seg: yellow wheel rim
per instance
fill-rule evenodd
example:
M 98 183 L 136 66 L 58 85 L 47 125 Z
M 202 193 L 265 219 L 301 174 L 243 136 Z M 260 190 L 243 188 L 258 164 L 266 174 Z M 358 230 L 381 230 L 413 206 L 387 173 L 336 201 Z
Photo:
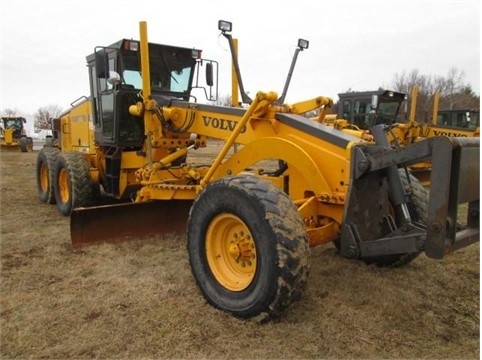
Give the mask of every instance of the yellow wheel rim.
M 223 213 L 216 216 L 209 225 L 206 236 L 206 255 L 208 264 L 214 276 L 219 283 L 227 289 L 231 291 L 241 291 L 247 288 L 251 283 L 255 276 L 257 264 L 257 257 L 255 243 L 253 238 L 246 224 L 238 217 L 232 214 Z
M 64 168 L 62 168 L 59 173 L 58 181 L 59 189 L 59 193 L 60 199 L 64 204 L 68 202 L 70 198 L 69 180 L 68 171 Z
M 49 191 L 49 173 L 48 166 L 44 163 L 42 163 L 40 168 L 40 172 L 39 177 L 41 190 L 45 193 Z

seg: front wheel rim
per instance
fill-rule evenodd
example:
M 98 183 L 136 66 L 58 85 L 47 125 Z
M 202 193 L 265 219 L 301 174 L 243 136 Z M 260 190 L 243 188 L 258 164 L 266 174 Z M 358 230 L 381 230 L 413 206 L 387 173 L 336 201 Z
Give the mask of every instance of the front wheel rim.
M 257 262 L 257 256 L 255 243 L 250 231 L 244 222 L 238 217 L 232 214 L 227 213 L 223 213 L 216 216 L 209 224 L 206 235 L 206 258 L 213 275 L 218 282 L 227 289 L 231 291 L 241 291 L 246 289 L 252 282 L 256 274 Z

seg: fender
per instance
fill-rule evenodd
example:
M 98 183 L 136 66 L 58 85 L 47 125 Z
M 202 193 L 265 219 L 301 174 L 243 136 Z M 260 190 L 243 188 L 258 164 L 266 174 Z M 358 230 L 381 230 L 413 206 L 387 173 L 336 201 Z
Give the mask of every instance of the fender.
M 251 141 L 238 151 L 231 157 L 220 165 L 213 176 L 213 179 L 232 174 L 237 174 L 259 161 L 269 159 L 280 159 L 286 161 L 290 167 L 294 167 L 303 176 L 307 183 L 308 189 L 312 191 L 316 194 L 331 193 L 332 191 L 323 175 L 320 171 L 318 166 L 307 152 L 299 146 L 285 139 L 273 137 L 268 137 Z

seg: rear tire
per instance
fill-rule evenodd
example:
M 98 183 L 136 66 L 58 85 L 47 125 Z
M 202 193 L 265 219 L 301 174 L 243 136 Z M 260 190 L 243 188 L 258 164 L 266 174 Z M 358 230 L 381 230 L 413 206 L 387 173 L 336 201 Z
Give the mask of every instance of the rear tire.
M 55 165 L 59 152 L 58 148 L 42 148 L 37 156 L 36 171 L 37 185 L 39 200 L 44 203 L 51 204 L 55 204 L 54 182 L 55 184 Z
M 55 173 L 54 192 L 57 205 L 59 212 L 66 216 L 71 214 L 72 209 L 77 207 L 86 206 L 92 203 L 93 197 L 93 187 L 91 179 L 89 166 L 83 154 L 76 152 L 71 152 L 67 153 L 61 153 L 58 157 L 55 168 Z
M 308 276 L 310 259 L 308 240 L 304 225 L 295 206 L 287 195 L 272 184 L 253 176 L 234 176 L 223 178 L 208 185 L 195 201 L 191 209 L 188 224 L 187 245 L 192 272 L 201 291 L 208 302 L 215 307 L 243 318 L 259 316 L 262 321 L 279 316 L 295 300 L 300 298 Z

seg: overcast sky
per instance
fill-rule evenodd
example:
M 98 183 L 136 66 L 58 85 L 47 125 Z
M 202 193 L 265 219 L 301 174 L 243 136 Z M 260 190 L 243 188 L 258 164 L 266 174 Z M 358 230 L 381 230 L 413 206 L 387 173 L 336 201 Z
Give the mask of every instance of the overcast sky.
M 480 2 L 476 0 L 430 1 L 397 1 L 391 0 L 327 1 L 323 0 L 269 1 L 188 0 L 180 1 L 109 0 L 83 1 L 0 0 L 1 53 L 0 110 L 14 109 L 23 114 L 34 114 L 39 107 L 54 104 L 66 110 L 74 100 L 89 92 L 85 56 L 93 52 L 95 46 L 108 45 L 122 38 L 139 38 L 139 21 L 148 21 L 148 41 L 203 49 L 203 57 L 220 61 L 220 95 L 228 95 L 230 91 L 230 56 L 226 39 L 218 36 L 217 21 L 223 19 L 233 22 L 233 37 L 239 39 L 240 68 L 246 90 L 253 94 L 259 91 L 276 91 L 281 94 L 298 38 L 310 40 L 310 48 L 300 54 L 285 102 L 292 103 L 323 95 L 337 99 L 337 94 L 350 89 L 358 91 L 373 90 L 391 85 L 396 75 L 416 69 L 422 74 L 446 76 L 449 70 L 454 67 L 465 73 L 465 80 L 480 95 Z

